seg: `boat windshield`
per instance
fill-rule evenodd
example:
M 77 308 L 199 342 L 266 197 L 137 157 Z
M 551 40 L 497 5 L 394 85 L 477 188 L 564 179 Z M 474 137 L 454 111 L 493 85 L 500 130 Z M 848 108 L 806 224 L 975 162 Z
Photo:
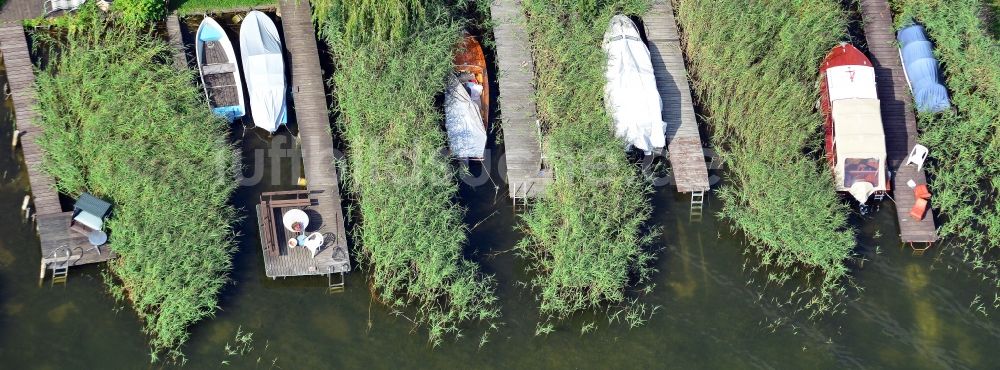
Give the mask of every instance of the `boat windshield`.
M 878 158 L 846 158 L 844 166 L 845 171 L 844 182 L 844 187 L 850 187 L 857 182 L 867 182 L 877 187 L 880 166 Z

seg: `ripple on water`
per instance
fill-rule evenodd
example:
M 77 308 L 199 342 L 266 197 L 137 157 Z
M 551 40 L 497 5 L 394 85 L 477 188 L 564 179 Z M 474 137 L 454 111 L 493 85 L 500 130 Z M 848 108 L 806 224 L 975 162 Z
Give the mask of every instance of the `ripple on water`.
M 16 255 L 9 250 L 5 245 L 0 242 L 0 267 L 8 267 L 13 266 L 16 259 Z
M 79 311 L 78 307 L 76 306 L 75 302 L 70 301 L 62 304 L 56 307 L 49 311 L 47 315 L 50 321 L 57 324 L 61 323 L 72 313 L 78 313 Z

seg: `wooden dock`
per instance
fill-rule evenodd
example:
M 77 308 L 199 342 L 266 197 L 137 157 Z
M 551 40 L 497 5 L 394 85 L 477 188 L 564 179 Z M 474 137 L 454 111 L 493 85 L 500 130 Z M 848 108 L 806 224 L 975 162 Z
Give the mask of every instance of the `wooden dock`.
M 170 45 L 175 49 L 174 56 L 174 65 L 179 69 L 187 69 L 189 66 L 187 55 L 187 51 L 182 35 L 180 22 L 176 12 L 168 16 L 166 20 L 166 27 Z
M 929 243 L 938 240 L 932 210 L 928 209 L 923 221 L 914 219 L 908 214 L 915 202 L 914 192 L 905 184 L 911 179 L 920 185 L 926 183 L 925 175 L 914 166 L 903 166 L 911 148 L 916 144 L 917 130 L 913 104 L 901 63 L 892 22 L 892 13 L 886 0 L 861 0 L 860 5 L 869 54 L 875 67 L 878 98 L 881 102 L 881 109 L 886 139 L 886 145 L 889 169 L 893 172 L 893 195 L 896 206 L 901 238 L 904 243 L 922 242 Z
M 336 223 L 323 223 L 325 209 L 320 207 L 320 200 L 313 196 L 309 190 L 285 191 L 265 193 L 261 195 L 261 202 L 257 207 L 257 218 L 260 228 L 260 237 L 265 263 L 265 274 L 273 278 L 281 277 L 341 273 L 350 271 L 349 256 L 346 248 L 338 248 L 338 241 L 342 238 L 336 235 Z M 314 257 L 306 247 L 289 248 L 285 242 L 296 235 L 283 227 L 282 216 L 292 209 L 304 210 L 309 219 L 304 235 L 309 235 L 317 231 L 324 236 L 325 245 Z
M 306 209 L 310 216 L 309 232 L 315 231 L 336 237 L 326 239 L 326 245 L 316 258 L 309 258 L 309 253 L 302 248 L 295 249 L 306 254 L 300 256 L 298 252 L 269 257 L 267 251 L 263 249 L 266 273 L 268 277 L 312 275 L 322 275 L 347 272 L 351 268 L 348 256 L 348 250 L 338 177 L 335 165 L 333 145 L 322 71 L 320 65 L 318 48 L 312 21 L 311 3 L 306 0 L 281 0 L 279 4 L 281 23 L 285 37 L 285 47 L 288 51 L 287 64 L 291 70 L 292 109 L 297 120 L 308 191 L 315 204 Z
M 673 178 L 679 192 L 704 192 L 710 189 L 707 167 L 703 150 L 681 47 L 678 29 L 670 0 L 654 0 L 648 13 L 642 17 L 658 88 L 662 102 L 662 116 L 667 125 L 668 156 L 673 172 Z
M 0 24 L 7 26 L 14 26 L 21 25 L 24 19 L 36 18 L 43 15 L 44 11 L 43 8 L 44 0 L 7 0 L 2 3 L 2 8 L 0 8 Z
M 105 245 L 98 249 L 92 247 L 86 237 L 69 230 L 69 222 L 72 216 L 72 211 L 64 211 L 61 205 L 54 179 L 42 169 L 43 154 L 37 143 L 42 131 L 34 124 L 36 99 L 34 86 L 35 78 L 24 29 L 19 24 L 0 26 L 0 48 L 6 69 L 9 90 L 14 104 L 14 112 L 17 129 L 22 133 L 20 143 L 29 179 L 36 226 L 40 241 L 42 274 L 47 264 L 54 261 L 54 252 L 61 247 L 66 247 L 72 253 L 69 260 L 69 266 L 102 262 L 107 260 L 113 256 Z
M 496 42 L 496 57 L 499 81 L 499 97 L 505 153 L 506 173 L 510 196 L 515 199 L 536 197 L 542 194 L 547 186 L 552 180 L 552 172 L 544 162 L 541 135 L 534 98 L 534 67 L 529 46 L 528 35 L 525 29 L 525 16 L 519 0 L 494 0 L 491 5 L 491 15 L 494 22 L 494 34 Z

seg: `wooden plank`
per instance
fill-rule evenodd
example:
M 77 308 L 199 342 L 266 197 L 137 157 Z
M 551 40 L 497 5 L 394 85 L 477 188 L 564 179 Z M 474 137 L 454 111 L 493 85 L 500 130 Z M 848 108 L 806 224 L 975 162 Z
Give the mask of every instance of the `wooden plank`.
M 674 174 L 673 178 L 679 192 L 706 191 L 710 189 L 707 167 L 704 156 L 685 65 L 679 40 L 679 35 L 670 0 L 655 0 L 647 14 L 643 18 L 658 89 L 661 95 L 663 120 L 667 123 L 668 154 Z
M 189 64 L 185 47 L 182 36 L 180 21 L 175 12 L 167 17 L 166 24 L 169 42 L 174 50 L 174 65 L 179 69 L 188 69 Z
M 23 28 L 19 25 L 0 26 L 0 51 L 3 55 L 8 77 L 8 84 L 14 105 L 15 120 L 20 130 L 25 132 L 21 139 L 21 148 L 28 171 L 30 186 L 37 217 L 55 213 L 61 213 L 62 209 L 53 185 L 54 181 L 47 173 L 41 170 L 43 155 L 36 142 L 39 130 L 34 124 L 33 120 L 35 116 L 34 109 L 36 102 L 34 87 L 34 68 L 31 61 L 26 38 Z M 46 237 L 43 232 L 39 234 L 43 241 Z
M 535 92 L 533 83 L 534 66 L 529 47 L 527 33 L 524 28 L 525 18 L 520 2 L 516 0 L 495 0 L 491 5 L 491 15 L 495 23 L 494 34 L 496 41 L 496 59 L 498 68 L 499 95 L 498 102 L 500 107 L 505 150 L 504 157 L 508 187 L 508 192 L 511 197 L 535 197 L 543 193 L 545 188 L 552 180 L 552 171 L 546 168 L 544 163 L 536 108 L 533 98 Z
M 895 35 L 892 31 L 892 14 L 886 0 L 862 0 L 860 4 L 869 53 L 876 70 L 877 94 L 882 103 L 881 108 L 886 138 L 886 147 L 890 170 L 894 169 L 893 189 L 901 240 L 905 242 L 932 242 L 938 239 L 934 222 L 933 211 L 929 209 L 923 220 L 914 220 L 908 213 L 915 203 L 915 198 L 906 183 L 911 180 L 919 184 L 926 183 L 925 174 L 914 166 L 899 166 L 904 162 L 910 150 L 916 142 L 917 132 L 916 119 L 908 86 L 905 79 L 895 43 Z

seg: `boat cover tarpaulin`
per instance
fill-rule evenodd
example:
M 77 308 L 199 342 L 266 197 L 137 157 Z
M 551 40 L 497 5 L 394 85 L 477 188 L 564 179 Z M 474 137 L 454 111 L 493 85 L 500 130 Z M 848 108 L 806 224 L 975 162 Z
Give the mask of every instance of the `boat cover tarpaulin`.
M 642 40 L 634 23 L 625 15 L 616 15 L 612 19 L 604 36 L 603 47 L 608 57 L 606 71 L 605 102 L 614 121 L 616 136 L 625 141 L 625 149 L 636 148 L 647 154 L 665 147 L 665 124 L 662 119 L 662 102 L 659 94 L 648 48 Z
M 277 30 L 274 24 L 264 13 L 257 11 L 250 11 L 242 24 L 240 30 L 240 45 L 244 70 L 249 94 L 251 112 L 255 125 L 273 133 L 282 124 L 286 122 L 286 89 L 281 41 Z
M 947 90 L 941 83 L 937 60 L 933 56 L 932 43 L 927 40 L 923 27 L 919 25 L 911 25 L 900 30 L 896 36 L 900 44 L 900 54 L 906 75 L 917 109 L 922 112 L 938 112 L 951 108 Z
M 880 103 L 879 99 L 857 98 L 850 98 L 830 101 L 836 135 L 836 144 L 837 160 L 835 173 L 837 174 L 837 191 L 849 191 L 853 184 L 844 180 L 850 173 L 845 167 L 852 159 L 859 160 L 873 159 L 877 160 L 876 169 L 877 173 L 873 181 L 871 191 L 885 190 L 886 179 L 884 170 L 886 157 L 885 137 L 880 112 Z M 866 200 L 870 193 L 859 199 Z
M 445 124 L 452 156 L 459 158 L 483 158 L 487 139 L 487 135 L 478 104 L 472 98 L 466 88 L 453 74 L 449 74 L 448 86 L 445 92 Z

